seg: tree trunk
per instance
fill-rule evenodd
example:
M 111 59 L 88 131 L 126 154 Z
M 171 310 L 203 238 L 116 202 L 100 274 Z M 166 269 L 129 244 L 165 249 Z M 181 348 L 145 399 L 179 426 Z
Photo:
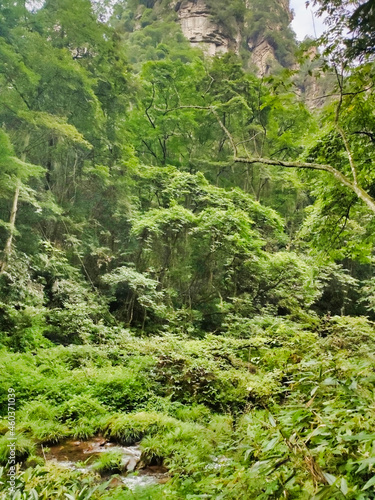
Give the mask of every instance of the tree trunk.
M 16 181 L 16 186 L 14 195 L 12 205 L 9 222 L 9 233 L 3 252 L 3 258 L 0 264 L 0 275 L 4 273 L 10 258 L 12 250 L 12 245 L 16 227 L 15 225 L 16 221 L 16 216 L 18 208 L 18 204 L 21 187 L 21 179 L 18 177 Z M 24 142 L 24 150 L 21 156 L 21 161 L 25 162 L 26 158 L 26 149 L 29 143 L 30 138 L 28 133 L 26 134 Z
M 15 227 L 16 215 L 18 207 L 18 202 L 20 191 L 21 186 L 21 182 L 18 178 L 14 195 L 12 206 L 9 223 L 9 234 L 3 251 L 4 255 L 0 270 L 0 274 L 3 274 L 5 272 L 9 258 L 11 254 L 13 237 L 15 232 Z

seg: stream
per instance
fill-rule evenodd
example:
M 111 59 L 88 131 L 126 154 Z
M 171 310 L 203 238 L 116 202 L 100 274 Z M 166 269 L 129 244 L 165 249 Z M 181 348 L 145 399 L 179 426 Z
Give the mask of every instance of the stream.
M 103 437 L 96 437 L 88 441 L 68 440 L 46 448 L 41 447 L 40 453 L 46 460 L 67 468 L 73 470 L 81 471 L 82 473 L 91 471 L 95 461 L 103 452 L 114 451 L 122 453 L 122 464 L 123 472 L 118 474 L 111 474 L 110 472 L 102 474 L 103 480 L 107 480 L 113 476 L 110 486 L 114 487 L 124 483 L 129 489 L 134 490 L 139 487 L 166 483 L 169 478 L 166 467 L 160 466 L 152 466 L 142 467 L 141 458 L 141 448 L 137 445 L 127 447 L 106 441 Z

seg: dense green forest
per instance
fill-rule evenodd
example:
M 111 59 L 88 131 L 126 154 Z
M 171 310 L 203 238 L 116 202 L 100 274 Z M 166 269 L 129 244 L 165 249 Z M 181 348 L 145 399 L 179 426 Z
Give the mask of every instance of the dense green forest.
M 181 31 L 177 10 L 189 2 L 138 0 L 123 1 L 45 0 L 40 2 L 0 1 L 0 499 L 28 500 L 291 499 L 346 499 L 367 500 L 375 498 L 375 277 L 373 268 L 375 236 L 375 34 L 373 1 L 319 0 L 311 2 L 326 18 L 327 30 L 320 40 L 297 41 L 291 29 L 288 2 L 246 0 L 206 1 L 210 23 L 231 39 L 242 29 L 239 49 L 208 58 L 201 46 L 192 47 Z M 251 60 L 251 40 L 263 40 L 276 60 L 269 73 L 259 77 Z M 67 447 L 97 446 L 97 451 L 72 462 Z M 126 449 L 138 454 L 135 466 L 124 460 Z

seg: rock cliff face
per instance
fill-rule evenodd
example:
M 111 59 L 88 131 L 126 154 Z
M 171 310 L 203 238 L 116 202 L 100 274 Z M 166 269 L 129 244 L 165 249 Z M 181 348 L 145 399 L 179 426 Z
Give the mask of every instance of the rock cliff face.
M 255 43 L 250 40 L 248 42 L 248 47 L 251 53 L 250 59 L 252 64 L 257 68 L 257 74 L 261 77 L 269 74 L 272 68 L 277 60 L 274 49 L 265 38 L 259 37 L 255 42 Z
M 315 76 L 318 56 L 311 48 L 310 60 L 301 67 L 296 63 L 295 52 L 298 46 L 290 26 L 293 17 L 288 0 L 127 0 L 123 11 L 119 10 L 118 19 L 127 19 L 126 32 L 130 38 L 134 35 L 133 42 L 136 49 L 135 53 L 146 61 L 151 53 L 153 59 L 164 58 L 165 54 L 163 46 L 165 37 L 167 45 L 182 42 L 183 50 L 187 47 L 178 26 L 172 26 L 172 23 L 179 23 L 182 33 L 193 46 L 200 46 L 208 56 L 213 56 L 233 52 L 238 54 L 245 70 L 256 74 L 261 77 L 277 72 L 283 67 L 293 70 L 300 69 L 298 78 L 294 78 L 294 83 L 309 107 L 318 107 L 321 102 L 319 98 L 324 92 L 326 78 L 317 81 L 315 77 L 309 76 L 313 71 Z M 144 29 L 148 31 L 144 40 L 136 33 Z
M 266 37 L 259 33 L 254 37 L 247 38 L 244 34 L 244 28 L 247 23 L 236 22 L 236 25 L 231 27 L 235 35 L 230 35 L 223 25 L 214 21 L 212 14 L 212 10 L 208 5 L 206 0 L 185 0 L 181 1 L 173 1 L 171 5 L 177 13 L 178 17 L 183 33 L 193 46 L 199 45 L 208 55 L 212 56 L 232 51 L 239 53 L 242 43 L 250 52 L 250 63 L 257 68 L 258 75 L 261 76 L 268 74 L 275 63 L 279 62 L 273 47 Z M 291 23 L 292 15 L 289 5 L 289 0 L 276 0 L 276 6 L 284 11 Z M 269 32 L 276 31 L 280 31 L 283 27 L 276 22 L 273 26 L 266 26 Z M 247 11 L 251 14 L 253 8 L 252 0 L 246 0 L 245 5 Z
M 174 18 L 180 24 L 182 32 L 193 46 L 200 46 L 208 56 L 214 56 L 232 51 L 240 55 L 246 68 L 262 76 L 269 74 L 277 67 L 292 67 L 295 61 L 293 56 L 296 46 L 294 36 L 289 26 L 293 16 L 289 6 L 289 0 L 137 0 L 133 0 L 128 12 L 128 18 L 134 21 L 132 29 L 137 31 L 157 21 L 167 19 L 170 23 Z
M 225 53 L 230 50 L 238 52 L 239 48 L 239 34 L 237 39 L 234 39 L 224 32 L 223 27 L 213 21 L 211 15 L 210 10 L 204 0 L 189 0 L 175 3 L 175 7 L 183 33 L 193 46 L 197 45 L 201 46 L 206 53 L 211 56 L 218 54 Z

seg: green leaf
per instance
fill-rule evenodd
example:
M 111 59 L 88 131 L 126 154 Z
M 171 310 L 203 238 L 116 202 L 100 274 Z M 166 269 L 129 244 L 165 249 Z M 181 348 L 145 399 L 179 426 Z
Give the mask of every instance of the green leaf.
M 342 439 L 345 441 L 357 441 L 366 442 L 375 440 L 375 434 L 368 434 L 365 432 L 361 432 L 355 435 L 346 435 L 342 436 Z
M 360 466 L 357 470 L 357 473 L 360 472 L 365 469 L 375 464 L 375 457 L 370 457 L 363 460 L 358 461 L 357 463 L 361 465 Z
M 272 440 L 268 442 L 263 451 L 269 451 L 273 449 L 278 442 L 279 440 L 279 436 L 274 437 Z
M 334 484 L 337 480 L 337 478 L 331 474 L 329 473 L 323 472 L 323 474 L 325 478 L 330 486 Z
M 341 492 L 342 492 L 344 496 L 346 496 L 349 490 L 347 482 L 345 478 L 343 477 L 342 476 L 340 486 Z
M 37 492 L 34 488 L 32 488 L 29 493 L 30 493 L 30 500 L 38 500 L 39 498 L 39 496 Z
M 311 391 L 310 395 L 311 397 L 314 396 L 315 392 L 316 393 L 319 388 L 319 386 L 315 386 Z
M 375 474 L 365 485 L 362 489 L 362 491 L 364 491 L 371 487 L 375 485 Z
M 335 379 L 331 377 L 327 377 L 322 383 L 323 385 L 328 386 L 334 386 L 339 385 L 339 382 Z
M 274 418 L 270 412 L 268 417 L 270 422 L 272 426 L 272 427 L 276 427 L 277 425 L 277 424 Z

